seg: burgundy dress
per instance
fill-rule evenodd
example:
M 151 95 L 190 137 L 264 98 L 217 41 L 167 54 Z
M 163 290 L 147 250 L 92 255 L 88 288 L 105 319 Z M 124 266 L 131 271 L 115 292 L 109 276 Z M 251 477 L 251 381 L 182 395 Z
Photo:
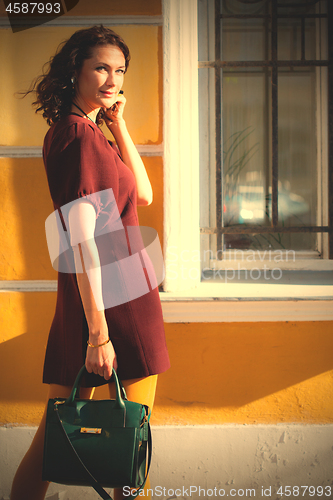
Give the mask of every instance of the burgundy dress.
M 87 119 L 71 113 L 51 127 L 45 137 L 43 155 L 49 187 L 55 210 L 61 211 L 63 207 L 80 198 L 85 197 L 94 205 L 96 213 L 96 231 L 105 228 L 110 218 L 110 198 L 91 194 L 112 192 L 120 217 L 119 221 L 124 226 L 138 226 L 135 179 L 131 171 L 122 161 L 115 146 L 109 143 L 98 126 Z M 105 314 L 111 340 L 117 356 L 119 377 L 124 380 L 144 377 L 162 372 L 168 369 L 170 365 L 165 339 L 162 311 L 157 287 L 149 286 L 148 292 L 136 298 L 105 309 Z M 58 272 L 58 290 L 55 314 L 49 334 L 44 366 L 43 382 L 64 385 L 72 385 L 79 370 L 85 362 L 88 334 L 88 328 L 77 283 L 75 272 Z M 97 386 L 107 383 L 106 379 L 94 374 L 88 374 L 82 384 L 88 387 Z M 111 244 L 99 248 L 100 258 L 104 259 L 105 248 L 109 248 L 112 254 Z M 62 213 L 64 228 L 68 229 L 66 216 Z M 113 238 L 119 233 L 113 231 Z

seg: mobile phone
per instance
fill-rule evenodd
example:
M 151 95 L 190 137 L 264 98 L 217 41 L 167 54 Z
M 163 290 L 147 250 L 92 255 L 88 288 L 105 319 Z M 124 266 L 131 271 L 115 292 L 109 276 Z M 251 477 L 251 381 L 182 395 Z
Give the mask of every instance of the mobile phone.
M 117 108 L 117 101 L 110 109 L 111 112 L 114 112 Z M 125 92 L 122 90 L 120 90 L 118 94 L 119 95 L 121 95 Z

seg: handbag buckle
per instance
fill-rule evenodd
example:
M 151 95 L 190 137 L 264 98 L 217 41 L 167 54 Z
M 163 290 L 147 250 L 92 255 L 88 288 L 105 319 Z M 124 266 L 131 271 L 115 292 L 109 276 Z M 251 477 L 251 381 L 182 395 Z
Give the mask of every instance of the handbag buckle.
M 143 418 L 142 423 L 141 421 L 140 427 L 143 427 L 146 422 L 148 422 L 148 417 L 146 414 Z
M 100 428 L 89 428 L 83 427 L 80 429 L 80 433 L 91 434 L 100 434 L 102 433 L 102 429 Z

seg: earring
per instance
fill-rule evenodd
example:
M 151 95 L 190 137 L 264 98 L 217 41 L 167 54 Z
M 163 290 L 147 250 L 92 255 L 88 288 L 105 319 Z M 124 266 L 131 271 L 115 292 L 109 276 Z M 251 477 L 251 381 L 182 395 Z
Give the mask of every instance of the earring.
M 72 92 L 73 96 L 75 94 L 75 90 L 76 78 L 74 75 L 71 79 L 72 87 Z

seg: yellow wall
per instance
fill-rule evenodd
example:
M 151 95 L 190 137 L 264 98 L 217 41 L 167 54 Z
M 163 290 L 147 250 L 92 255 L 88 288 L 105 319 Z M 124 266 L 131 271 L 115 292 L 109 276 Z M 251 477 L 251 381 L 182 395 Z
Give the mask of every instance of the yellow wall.
M 165 324 L 172 368 L 160 377 L 153 424 L 273 423 L 284 422 L 325 423 L 333 421 L 332 385 L 333 381 L 332 323 L 325 322 Z M 56 294 L 51 292 L 1 292 L 0 299 L 0 424 L 38 424 L 48 389 L 41 383 L 43 360 L 48 332 L 54 311 Z M 42 160 L 38 158 L 2 158 L 0 162 L 0 183 L 2 190 L 0 209 L 0 280 L 51 280 L 57 277 L 50 264 L 45 241 L 44 224 L 46 218 L 52 211 Z M 42 65 L 54 51 L 60 41 L 70 35 L 75 28 L 41 27 L 13 34 L 8 30 L 0 30 L 0 64 L 3 69 L 0 81 L 0 144 L 8 146 L 40 146 L 48 125 L 31 111 L 31 97 L 21 100 L 14 98 L 14 92 L 28 88 L 32 79 L 41 72 Z M 124 87 L 128 101 L 125 118 L 136 144 L 162 144 L 162 50 L 161 27 L 136 25 L 115 27 L 131 47 L 132 59 Z M 119 2 L 81 0 L 69 15 L 125 15 L 161 15 L 161 2 L 157 0 L 142 2 L 127 0 Z M 161 157 L 148 157 L 144 158 L 154 189 L 154 201 L 151 207 L 139 207 L 140 224 L 157 228 L 162 241 L 163 225 L 163 163 Z M 98 398 L 106 396 L 105 387 L 97 391 Z
M 0 205 L 0 280 L 56 280 L 56 272 L 51 268 L 45 237 L 45 220 L 53 211 L 53 207 L 50 197 L 42 158 L 0 158 L 0 184 L 2 188 L 2 201 Z M 154 202 L 148 207 L 139 207 L 140 224 L 153 227 L 157 230 L 162 244 L 163 239 L 162 230 L 163 197 L 162 180 L 162 159 L 158 157 L 142 157 L 154 188 Z
M 283 423 L 290 422 L 313 423 L 333 423 L 332 385 L 333 381 L 333 347 L 332 326 L 331 322 L 308 322 L 288 323 L 166 324 L 166 334 L 172 365 L 171 369 L 160 376 L 155 409 L 152 422 L 156 425 L 242 423 Z M 37 424 L 41 416 L 48 388 L 41 383 L 43 360 L 48 331 L 54 310 L 56 294 L 49 292 L 1 292 L 0 297 L 0 315 L 2 323 L 0 342 L 0 378 L 3 382 L 0 386 L 0 423 Z M 99 388 L 95 397 L 107 397 L 106 388 Z

